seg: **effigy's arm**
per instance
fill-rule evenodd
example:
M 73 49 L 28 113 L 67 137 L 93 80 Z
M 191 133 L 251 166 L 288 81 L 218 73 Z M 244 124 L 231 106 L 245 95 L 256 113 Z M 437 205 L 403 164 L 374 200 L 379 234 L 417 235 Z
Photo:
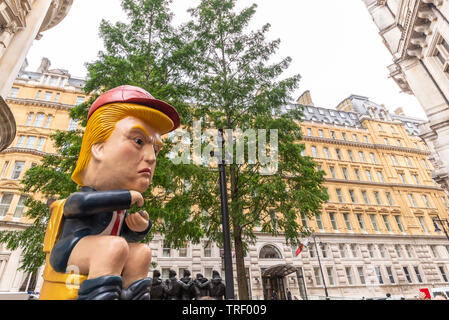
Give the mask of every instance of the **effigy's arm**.
M 64 207 L 64 217 L 69 218 L 77 218 L 105 212 L 110 212 L 118 210 L 125 210 L 130 208 L 131 204 L 131 194 L 129 190 L 113 190 L 109 191 L 81 192 L 75 192 L 68 197 Z

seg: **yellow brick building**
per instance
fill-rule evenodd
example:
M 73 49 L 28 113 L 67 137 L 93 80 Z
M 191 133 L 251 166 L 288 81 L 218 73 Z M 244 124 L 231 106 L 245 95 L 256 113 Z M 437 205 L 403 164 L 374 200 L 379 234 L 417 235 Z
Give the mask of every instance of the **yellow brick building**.
M 21 70 L 13 85 L 6 99 L 15 117 L 17 129 L 16 136 L 11 145 L 0 154 L 0 229 L 17 230 L 24 229 L 31 222 L 22 215 L 25 208 L 23 204 L 27 195 L 20 193 L 20 181 L 28 169 L 39 163 L 41 158 L 46 154 L 56 152 L 49 135 L 58 130 L 72 130 L 77 128 L 77 123 L 70 118 L 69 111 L 77 104 L 84 102 L 86 96 L 82 90 L 84 83 L 83 79 L 72 77 L 66 70 L 56 69 L 50 69 L 50 61 L 44 58 L 37 72 Z M 20 257 L 20 252 L 9 252 L 0 245 L 0 291 L 18 291 L 27 278 L 17 268 Z
M 324 204 L 322 215 L 311 220 L 303 216 L 301 221 L 314 231 L 317 249 L 313 241 L 297 256 L 296 249 L 288 246 L 282 236 L 274 237 L 256 230 L 257 243 L 250 246 L 245 262 L 251 299 L 264 299 L 272 287 L 277 288 L 281 298 L 285 297 L 285 289 L 289 287 L 294 297 L 314 299 L 324 298 L 324 284 L 331 298 L 359 299 L 363 297 L 384 297 L 388 291 L 395 298 L 403 297 L 412 298 L 418 294 L 419 288 L 448 286 L 449 243 L 442 233 L 436 233 L 432 219 L 437 215 L 442 219 L 448 219 L 448 200 L 444 192 L 430 177 L 433 169 L 428 159 L 430 154 L 419 135 L 418 127 L 422 120 L 407 117 L 399 111 L 395 114 L 361 96 L 350 96 L 333 109 L 315 107 L 308 92 L 297 101 L 304 106 L 304 120 L 301 124 L 305 147 L 305 154 L 314 157 L 326 175 L 325 185 L 330 196 L 329 202 Z M 73 130 L 78 125 L 69 118 L 69 110 L 86 99 L 82 89 L 85 80 L 73 77 L 64 69 L 50 69 L 50 62 L 45 58 L 36 72 L 21 70 L 7 98 L 17 122 L 17 135 L 10 147 L 0 153 L 0 230 L 23 230 L 30 222 L 23 217 L 25 195 L 21 195 L 19 182 L 28 168 L 38 163 L 43 155 L 56 152 L 48 136 L 55 130 Z M 150 245 L 153 251 L 153 260 L 164 278 L 172 268 L 182 275 L 183 269 L 189 269 L 194 274 L 201 273 L 210 279 L 212 270 L 221 270 L 223 265 L 220 249 L 215 244 L 209 245 L 187 243 L 185 248 L 175 249 L 166 246 L 162 236 L 156 235 Z M 20 250 L 11 252 L 0 244 L 0 291 L 16 291 L 35 288 L 38 292 L 42 282 L 42 270 L 32 277 L 18 270 L 21 257 Z

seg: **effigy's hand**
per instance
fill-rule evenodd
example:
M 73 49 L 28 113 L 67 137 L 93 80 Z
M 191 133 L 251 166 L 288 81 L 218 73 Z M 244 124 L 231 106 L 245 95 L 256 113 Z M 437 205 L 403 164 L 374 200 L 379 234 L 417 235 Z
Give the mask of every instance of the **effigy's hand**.
M 125 221 L 130 230 L 134 231 L 135 232 L 141 232 L 147 229 L 147 228 L 149 224 L 149 216 L 147 212 L 145 211 L 138 211 L 140 212 L 133 213 L 129 215 L 125 218 Z
M 140 207 L 143 206 L 144 202 L 144 200 L 142 194 L 139 192 L 138 191 L 130 190 L 131 196 L 131 205 L 135 204 Z

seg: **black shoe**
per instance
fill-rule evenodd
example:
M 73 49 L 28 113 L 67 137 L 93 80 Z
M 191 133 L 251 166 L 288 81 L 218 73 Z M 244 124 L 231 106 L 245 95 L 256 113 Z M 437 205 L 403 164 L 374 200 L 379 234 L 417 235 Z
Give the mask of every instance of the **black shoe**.
M 85 280 L 80 286 L 78 293 L 78 300 L 119 300 L 122 289 L 122 278 L 119 276 L 103 276 L 98 278 Z
M 123 289 L 120 296 L 120 300 L 150 300 L 150 291 L 152 282 L 152 278 L 146 278 L 135 281 L 133 284 L 131 284 L 127 289 Z

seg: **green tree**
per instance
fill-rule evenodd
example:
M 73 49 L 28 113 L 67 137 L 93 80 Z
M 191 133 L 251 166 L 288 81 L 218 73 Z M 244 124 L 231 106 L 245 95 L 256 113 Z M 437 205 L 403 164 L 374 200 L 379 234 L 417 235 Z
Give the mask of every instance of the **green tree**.
M 211 127 L 236 130 L 259 129 L 278 129 L 278 149 L 279 159 L 277 172 L 273 174 L 261 174 L 262 163 L 251 164 L 246 156 L 244 164 L 231 163 L 227 165 L 229 192 L 229 209 L 232 238 L 235 250 L 239 299 L 248 299 L 248 290 L 245 274 L 244 257 L 249 245 L 256 240 L 255 228 L 260 226 L 262 231 L 274 235 L 283 234 L 290 245 L 298 245 L 302 236 L 309 232 L 299 224 L 300 212 L 310 217 L 318 213 L 322 203 L 329 197 L 321 185 L 324 181 L 322 171 L 318 171 L 316 164 L 312 158 L 300 155 L 305 146 L 300 143 L 301 131 L 298 124 L 302 115 L 302 106 L 290 106 L 291 94 L 298 86 L 300 75 L 278 80 L 292 60 L 288 57 L 276 63 L 271 63 L 270 59 L 279 47 L 280 39 L 269 42 L 264 38 L 270 27 L 269 23 L 256 31 L 248 31 L 248 26 L 256 10 L 256 4 L 236 13 L 234 8 L 237 0 L 202 0 L 198 7 L 189 10 L 193 20 L 184 25 L 184 35 L 191 40 L 190 46 L 194 48 L 194 57 L 190 58 L 191 64 L 188 73 L 190 86 L 189 90 L 195 99 L 194 118 L 206 117 Z M 220 243 L 222 238 L 220 224 L 215 224 L 206 230 L 206 237 Z M 210 217 L 219 221 L 220 207 L 211 208 Z M 234 160 L 237 153 L 234 149 Z

